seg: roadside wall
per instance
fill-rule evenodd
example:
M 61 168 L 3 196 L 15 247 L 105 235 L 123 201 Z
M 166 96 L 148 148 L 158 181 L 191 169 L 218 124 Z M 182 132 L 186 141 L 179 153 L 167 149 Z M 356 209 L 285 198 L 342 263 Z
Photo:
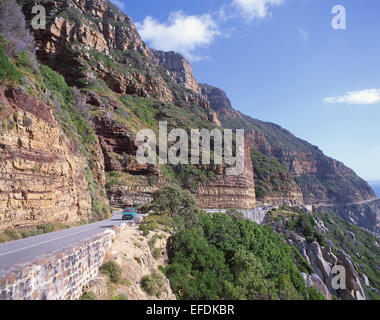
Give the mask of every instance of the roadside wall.
M 0 272 L 0 300 L 76 300 L 81 296 L 83 287 L 92 279 L 97 276 L 99 269 L 103 262 L 107 250 L 111 248 L 113 240 L 115 236 L 115 231 L 108 230 L 103 233 L 81 242 L 73 247 L 67 248 L 31 261 L 27 263 L 10 268 Z

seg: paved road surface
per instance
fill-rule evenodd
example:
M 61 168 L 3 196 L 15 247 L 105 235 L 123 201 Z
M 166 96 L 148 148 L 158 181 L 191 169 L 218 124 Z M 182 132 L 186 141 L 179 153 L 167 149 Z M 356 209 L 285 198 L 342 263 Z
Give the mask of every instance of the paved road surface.
M 122 223 L 121 216 L 121 212 L 114 212 L 112 218 L 94 223 L 47 234 L 40 235 L 24 239 L 2 244 L 0 244 L 0 271 L 4 269 L 30 260 L 55 251 L 64 247 L 70 246 L 76 243 L 87 239 L 93 236 Z

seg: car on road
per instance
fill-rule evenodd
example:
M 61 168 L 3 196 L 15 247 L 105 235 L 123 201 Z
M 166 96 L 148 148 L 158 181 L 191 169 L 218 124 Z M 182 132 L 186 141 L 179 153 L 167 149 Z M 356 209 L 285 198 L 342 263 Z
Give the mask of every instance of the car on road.
M 126 208 L 125 208 L 122 214 L 122 220 L 132 220 L 136 219 L 137 215 L 137 210 L 136 208 L 128 207 Z

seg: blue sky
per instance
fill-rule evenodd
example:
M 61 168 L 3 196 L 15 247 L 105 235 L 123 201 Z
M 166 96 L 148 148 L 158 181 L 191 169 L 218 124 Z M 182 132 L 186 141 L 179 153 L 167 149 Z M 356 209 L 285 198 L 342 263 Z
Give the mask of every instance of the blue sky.
M 143 37 L 152 48 L 180 51 L 190 59 L 198 81 L 219 87 L 226 91 L 235 108 L 255 118 L 279 124 L 301 138 L 319 147 L 328 155 L 342 161 L 367 180 L 380 180 L 380 1 L 376 0 L 171 0 L 115 1 L 134 21 Z M 331 12 L 334 5 L 343 5 L 346 11 L 346 30 L 333 30 L 331 23 L 335 15 Z

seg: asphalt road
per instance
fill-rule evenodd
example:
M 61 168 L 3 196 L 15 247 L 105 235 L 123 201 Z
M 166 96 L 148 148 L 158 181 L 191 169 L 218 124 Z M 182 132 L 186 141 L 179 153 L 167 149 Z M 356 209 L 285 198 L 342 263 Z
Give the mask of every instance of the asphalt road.
M 32 260 L 46 254 L 51 253 L 64 247 L 68 247 L 74 244 L 87 239 L 103 232 L 107 229 L 110 229 L 114 226 L 123 223 L 121 216 L 121 212 L 114 212 L 112 218 L 94 223 L 47 234 L 44 234 L 7 243 L 0 244 L 0 271 L 9 267 Z

